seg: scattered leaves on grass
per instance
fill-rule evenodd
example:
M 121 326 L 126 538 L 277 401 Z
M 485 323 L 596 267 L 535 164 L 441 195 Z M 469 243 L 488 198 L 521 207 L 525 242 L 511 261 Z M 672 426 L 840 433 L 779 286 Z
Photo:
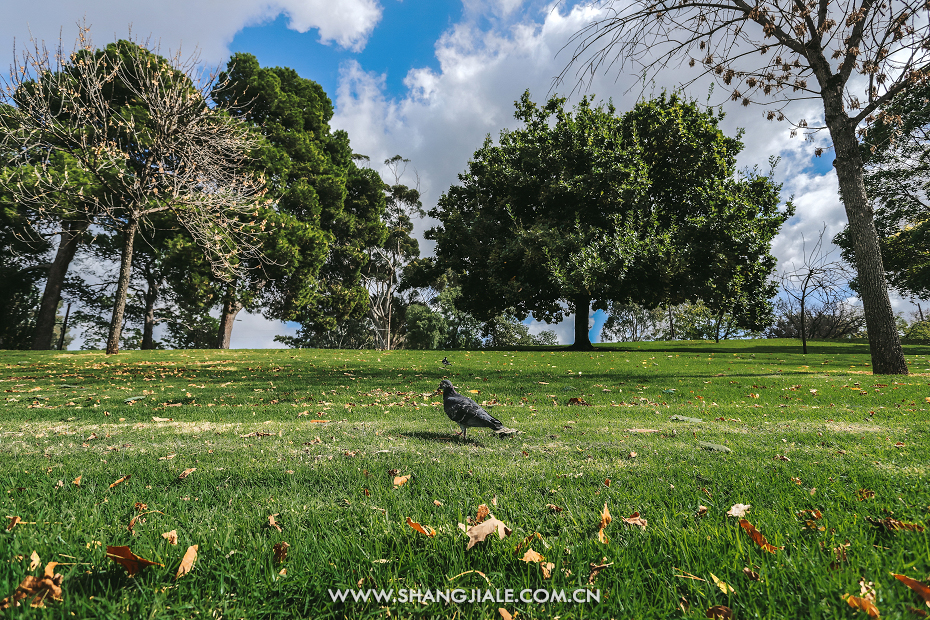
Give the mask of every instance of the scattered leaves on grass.
M 596 578 L 600 572 L 609 567 L 614 563 L 607 563 L 607 558 L 603 557 L 600 564 L 589 563 L 590 569 L 588 580 L 588 584 L 593 584 Z
M 859 489 L 857 492 L 857 497 L 859 501 L 863 501 L 874 498 L 875 494 L 873 490 L 867 489 Z
M 591 406 L 591 404 L 578 397 L 571 397 L 567 402 L 567 406 Z
M 751 505 L 743 504 L 734 504 L 726 514 L 727 516 L 739 518 L 745 517 L 746 512 L 750 511 Z
M 835 570 L 839 569 L 841 565 L 847 561 L 846 549 L 850 547 L 848 539 L 845 543 L 838 546 L 833 549 L 835 560 L 830 565 L 830 570 Z
M 162 461 L 166 460 L 170 460 L 176 457 L 176 453 L 173 453 L 159 458 L 158 460 Z
M 490 511 L 487 505 L 481 504 L 478 508 L 474 522 L 475 524 L 479 524 L 486 518 L 490 515 Z
M 768 542 L 765 538 L 751 523 L 744 519 L 741 519 L 739 523 L 740 527 L 746 531 L 750 537 L 759 547 L 768 552 L 772 553 L 783 548 L 784 547 L 776 547 Z
M 817 523 L 823 516 L 820 510 L 812 509 L 801 510 L 797 515 L 799 518 L 804 520 L 805 528 L 816 531 L 825 531 L 826 528 Z
M 192 468 L 188 468 L 184 470 L 179 474 L 178 479 L 181 480 L 185 479 L 187 477 L 197 469 L 196 467 Z
M 872 517 L 866 516 L 865 518 L 868 522 L 877 527 L 882 527 L 888 531 L 910 531 L 923 532 L 925 528 L 919 524 L 899 521 L 890 517 L 883 519 L 873 519 Z
M 16 589 L 12 595 L 0 600 L 0 610 L 5 610 L 11 607 L 19 607 L 22 600 L 32 597 L 30 603 L 31 607 L 43 607 L 45 599 L 50 595 L 52 599 L 60 601 L 63 596 L 61 586 L 63 579 L 63 575 L 53 572 L 58 562 L 50 562 L 45 567 L 43 577 L 27 576 Z
M 860 586 L 860 593 L 862 596 L 853 596 L 847 593 L 841 597 L 851 607 L 862 611 L 866 613 L 871 617 L 876 618 L 880 618 L 880 613 L 874 603 L 875 597 L 875 591 L 873 582 L 865 582 L 865 580 L 860 578 L 859 582 Z
M 173 530 L 162 534 L 161 536 L 167 540 L 169 544 L 174 545 L 178 545 L 178 536 L 176 530 Z
M 732 617 L 732 611 L 729 607 L 722 605 L 716 605 L 707 609 L 705 613 L 705 617 L 717 620 L 730 620 Z
M 290 546 L 287 542 L 282 541 L 275 544 L 272 549 L 273 551 L 273 556 L 275 563 L 281 563 L 285 561 L 288 554 L 288 550 Z
M 930 587 L 922 583 L 904 575 L 900 574 L 891 573 L 893 576 L 922 597 L 926 605 L 930 608 Z
M 394 490 L 402 486 L 408 482 L 412 475 L 407 475 L 405 476 L 395 476 L 393 480 Z
M 777 453 L 773 460 L 779 460 L 789 462 L 792 460 L 790 458 L 784 455 L 778 454 Z
M 259 437 L 257 438 L 275 436 L 275 434 L 268 432 L 255 431 L 249 433 L 240 435 L 240 438 Z
M 432 528 L 428 526 L 424 526 L 414 521 L 409 517 L 407 517 L 406 520 L 407 525 L 413 529 L 429 537 L 435 537 L 436 531 Z
M 152 416 L 152 421 L 157 422 L 166 422 L 173 421 L 173 418 L 153 417 Z
M 128 474 L 124 476 L 116 480 L 116 481 L 109 485 L 111 489 L 125 481 L 131 478 L 131 474 Z
M 531 548 L 529 548 L 524 554 L 521 558 L 521 560 L 527 563 L 540 563 L 545 561 L 545 557 L 540 554 Z
M 499 538 L 502 539 L 511 534 L 512 530 L 502 522 L 492 516 L 481 523 L 467 528 L 466 533 L 470 539 L 465 550 L 470 549 L 478 543 L 483 541 L 492 533 L 497 532 Z
M 108 545 L 106 555 L 125 568 L 130 577 L 135 576 L 140 570 L 146 566 L 163 566 L 162 564 L 148 560 L 138 556 L 131 552 L 130 547 L 126 546 L 112 546 Z
M 609 525 L 612 519 L 607 506 L 605 502 L 601 515 L 598 534 L 598 539 L 602 544 L 607 544 L 609 540 L 604 532 L 605 528 Z
M 279 523 L 275 519 L 276 516 L 279 516 L 279 512 L 268 516 L 268 522 L 266 527 L 277 530 L 277 531 L 282 533 L 283 529 Z
M 559 507 L 558 505 L 552 504 L 546 504 L 546 508 L 555 513 L 559 513 L 563 511 L 563 508 Z
M 743 570 L 744 575 L 750 579 L 754 581 L 760 581 L 760 575 L 752 570 L 748 567 L 744 567 Z
M 141 518 L 145 516 L 145 515 L 154 513 L 165 514 L 161 512 L 156 510 L 151 511 L 143 512 L 134 516 L 130 521 L 128 527 L 128 531 L 134 535 L 133 529 L 136 523 L 140 521 L 145 523 L 145 520 Z M 140 505 L 147 508 L 146 504 L 137 504 L 137 508 Z
M 645 530 L 647 526 L 647 520 L 641 517 L 639 511 L 633 513 L 630 517 L 622 518 L 620 519 L 625 523 L 639 527 L 643 530 Z
M 174 578 L 175 582 L 179 578 L 189 573 L 191 570 L 197 558 L 198 545 L 192 545 L 187 550 L 183 557 L 177 572 Z
M 731 586 L 725 582 L 721 580 L 712 573 L 709 573 L 712 580 L 715 585 L 725 594 L 731 594 L 735 593 L 735 589 Z

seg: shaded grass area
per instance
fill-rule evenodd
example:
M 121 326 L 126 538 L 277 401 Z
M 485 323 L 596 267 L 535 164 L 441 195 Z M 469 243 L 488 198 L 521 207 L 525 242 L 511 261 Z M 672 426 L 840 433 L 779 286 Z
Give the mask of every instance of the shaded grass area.
M 28 573 L 33 550 L 44 562 L 59 561 L 65 599 L 44 609 L 8 609 L 12 617 L 156 618 L 499 617 L 499 606 L 528 618 L 703 618 L 711 605 L 727 605 L 736 618 L 848 618 L 857 615 L 840 597 L 859 593 L 859 577 L 876 585 L 876 604 L 885 618 L 910 618 L 923 601 L 888 573 L 903 573 L 922 581 L 930 576 L 928 531 L 888 531 L 870 524 L 865 517 L 926 525 L 930 503 L 928 480 L 930 347 L 907 348 L 910 377 L 872 377 L 866 347 L 856 343 L 813 343 L 806 357 L 791 340 L 721 343 L 653 343 L 609 345 L 588 353 L 547 350 L 474 352 L 282 351 L 174 351 L 120 354 L 0 352 L 4 404 L 0 411 L 1 516 L 21 516 L 22 523 L 0 534 L 0 598 L 12 592 Z M 600 603 L 467 603 L 333 602 L 330 589 L 433 590 L 599 590 Z M 433 391 L 444 376 L 522 434 L 504 441 L 481 429 L 460 441 Z M 481 503 L 514 531 L 508 539 L 489 539 L 466 551 L 467 537 L 456 525 L 474 517 Z M 129 545 L 136 554 L 161 564 L 131 578 L 105 555 L 105 545 Z M 746 518 L 780 551 L 766 553 L 725 513 L 735 503 L 752 504 Z M 529 545 L 554 565 L 547 580 L 538 564 L 521 561 L 524 539 L 539 532 Z M 193 572 L 173 582 L 183 551 L 196 543 L 199 555 Z M 605 503 L 614 517 L 602 545 L 597 534 Z M 409 528 L 406 517 L 438 531 L 432 539 Z M 620 521 L 636 511 L 649 522 L 644 530 Z M 290 545 L 284 562 L 276 562 L 271 548 L 284 540 Z M 818 510 L 824 516 L 810 525 L 801 510 Z M 176 547 L 161 536 L 172 529 L 180 536 Z M 610 564 L 589 582 L 592 564 Z M 725 447 L 731 452 L 704 450 L 699 442 Z M 396 475 L 412 475 L 407 483 L 395 489 Z M 759 582 L 747 578 L 744 567 L 759 573 Z M 591 406 L 566 406 L 573 397 Z M 732 587 L 725 593 L 710 574 Z M 143 510 L 153 512 L 127 527 Z M 268 527 L 270 514 L 283 529 Z

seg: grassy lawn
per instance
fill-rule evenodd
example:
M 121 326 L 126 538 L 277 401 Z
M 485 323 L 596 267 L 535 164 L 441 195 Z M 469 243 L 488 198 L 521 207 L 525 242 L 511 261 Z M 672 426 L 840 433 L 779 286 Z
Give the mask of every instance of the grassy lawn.
M 126 352 L 110 358 L 95 352 L 0 352 L 3 405 L 0 409 L 0 560 L 0 599 L 12 594 L 27 575 L 41 576 L 48 561 L 61 576 L 62 600 L 33 610 L 27 604 L 1 613 L 14 618 L 504 618 L 499 607 L 518 618 L 705 618 L 709 607 L 726 606 L 735 618 L 868 618 L 842 597 L 863 597 L 859 579 L 872 583 L 873 603 L 883 618 L 916 618 L 929 607 L 892 572 L 925 582 L 930 576 L 930 530 L 892 528 L 930 525 L 930 347 L 906 347 L 910 377 L 872 377 L 866 344 L 814 343 L 805 357 L 795 341 L 743 342 L 606 345 L 590 353 L 545 350 L 467 352 L 268 350 Z M 434 390 L 444 377 L 521 434 L 502 440 L 486 429 L 473 429 L 462 442 Z M 513 531 L 506 539 L 494 535 L 466 550 L 469 538 L 458 525 L 475 521 L 481 504 Z M 107 555 L 107 546 L 121 546 L 154 563 L 133 576 Z M 401 602 L 459 588 L 465 597 L 499 595 L 503 602 Z M 331 590 L 393 590 L 393 601 L 332 601 Z M 520 602 L 523 589 L 543 600 L 551 591 L 595 596 L 586 602 Z M 183 555 L 197 544 L 197 558 L 190 573 L 175 579 Z M 726 513 L 736 504 L 750 504 L 743 521 Z M 750 523 L 773 547 L 763 548 L 744 527 Z M 436 532 L 430 537 L 408 525 L 408 518 Z M 622 521 L 638 512 L 646 527 Z M 605 505 L 613 519 L 601 532 Z M 163 536 L 176 531 L 176 546 Z

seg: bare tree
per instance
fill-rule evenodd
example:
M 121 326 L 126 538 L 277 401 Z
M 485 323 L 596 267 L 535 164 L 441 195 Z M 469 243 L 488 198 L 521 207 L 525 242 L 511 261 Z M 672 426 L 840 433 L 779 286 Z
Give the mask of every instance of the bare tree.
M 790 102 L 820 100 L 826 125 L 813 128 L 805 119 L 789 120 L 794 128 L 811 132 L 828 129 L 836 156 L 834 163 L 855 252 L 855 262 L 867 323 L 874 373 L 879 374 L 907 374 L 907 368 L 887 290 L 876 231 L 863 180 L 863 164 L 856 133 L 864 134 L 875 120 L 884 117 L 881 107 L 904 89 L 927 80 L 930 57 L 930 5 L 923 0 L 679 0 L 605 0 L 607 14 L 576 33 L 568 45 L 576 45 L 572 59 L 557 80 L 565 80 L 574 66 L 579 84 L 591 79 L 597 73 L 630 65 L 644 80 L 673 65 L 685 62 L 697 72 L 687 85 L 708 74 L 725 87 L 730 99 L 745 106 L 765 100 L 774 104 L 765 114 L 768 119 L 786 120 Z
M 60 46 L 53 55 L 37 40 L 17 59 L 5 84 L 6 95 L 13 108 L 3 115 L 5 147 L 20 154 L 20 165 L 29 172 L 29 182 L 7 183 L 7 188 L 18 202 L 29 205 L 39 217 L 52 217 L 58 204 L 65 200 L 84 220 L 124 233 L 118 282 L 106 353 L 118 353 L 136 235 L 155 213 L 172 213 L 203 250 L 217 276 L 227 276 L 236 270 L 242 257 L 258 253 L 258 239 L 265 225 L 257 219 L 257 205 L 264 192 L 262 182 L 241 172 L 243 163 L 258 139 L 240 122 L 213 108 L 207 95 L 218 87 L 214 75 L 203 78 L 197 70 L 197 55 L 184 59 L 177 53 L 166 59 L 143 44 L 122 40 L 95 51 L 87 28 L 81 27 L 74 50 L 66 54 Z M 51 163 L 57 158 L 67 159 L 65 173 Z
M 782 276 L 782 287 L 790 299 L 797 304 L 797 314 L 803 353 L 807 355 L 807 340 L 812 333 L 823 337 L 824 333 L 832 333 L 827 324 L 832 316 L 834 327 L 838 328 L 841 323 L 848 323 L 851 315 L 845 299 L 851 295 L 848 285 L 852 275 L 842 260 L 831 260 L 831 256 L 835 250 L 824 250 L 823 240 L 826 229 L 825 224 L 809 253 L 804 242 L 802 246 L 803 263 L 799 266 L 793 263 L 790 271 L 786 270 Z M 812 318 L 816 320 L 815 330 L 810 330 Z

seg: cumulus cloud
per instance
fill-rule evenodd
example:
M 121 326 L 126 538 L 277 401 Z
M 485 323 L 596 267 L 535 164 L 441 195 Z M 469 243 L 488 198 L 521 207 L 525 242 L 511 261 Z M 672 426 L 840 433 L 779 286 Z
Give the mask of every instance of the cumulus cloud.
M 220 64 L 231 55 L 228 46 L 236 33 L 246 26 L 262 24 L 283 14 L 289 17 L 289 27 L 300 32 L 318 29 L 320 42 L 337 44 L 347 49 L 360 50 L 381 18 L 381 6 L 377 0 L 271 0 L 162 0 L 158 2 L 91 0 L 76 2 L 69 0 L 50 0 L 42 3 L 12 3 L 4 7 L 4 15 L 0 27 L 0 39 L 4 46 L 0 51 L 0 66 L 8 66 L 12 60 L 14 37 L 20 49 L 33 38 L 55 47 L 60 39 L 66 49 L 70 49 L 77 33 L 77 25 L 82 22 L 90 26 L 95 40 L 99 45 L 118 38 L 127 38 L 131 27 L 134 36 L 159 42 L 162 50 L 184 50 L 187 54 L 199 49 L 203 61 L 209 64 Z

